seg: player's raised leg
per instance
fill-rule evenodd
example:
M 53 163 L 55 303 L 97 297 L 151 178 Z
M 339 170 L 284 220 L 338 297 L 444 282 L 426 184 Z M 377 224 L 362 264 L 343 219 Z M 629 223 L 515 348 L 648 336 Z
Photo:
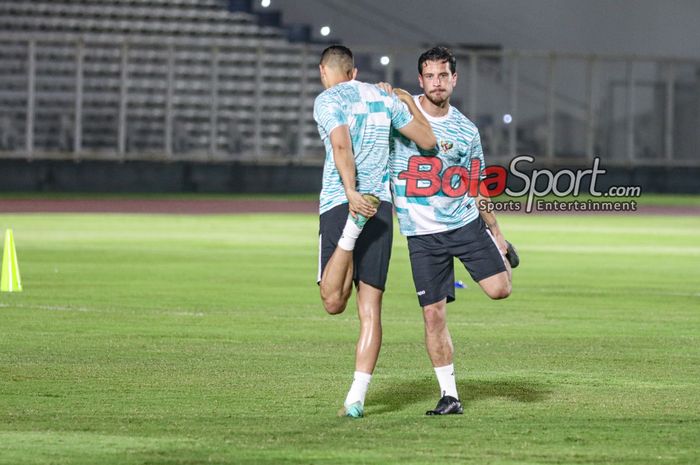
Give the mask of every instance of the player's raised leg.
M 490 208 L 480 209 L 480 222 L 484 227 L 479 229 L 479 238 L 478 242 L 482 242 L 480 256 L 483 264 L 478 267 L 491 270 L 490 275 L 477 280 L 483 291 L 491 298 L 496 300 L 508 297 L 512 290 L 512 268 L 519 265 L 519 259 L 514 247 L 504 237 L 495 215 Z M 477 205 L 490 204 L 490 198 L 480 195 L 477 201 Z M 489 244 L 485 237 L 488 237 L 493 245 Z M 493 268 L 497 265 L 500 269 Z M 503 266 L 499 266 L 502 260 Z
M 492 299 L 497 300 L 506 298 L 510 295 L 512 290 L 510 266 L 506 263 L 508 270 L 481 280 L 477 282 L 484 292 Z
M 324 308 L 329 314 L 338 314 L 344 311 L 351 293 L 353 280 L 353 254 L 352 250 L 348 251 L 337 247 L 335 251 L 329 260 L 323 272 L 320 283 L 320 293 Z
M 319 283 L 321 297 L 325 310 L 330 314 L 341 314 L 345 309 L 352 290 L 353 278 L 353 254 L 356 242 L 369 218 L 369 215 L 353 214 L 348 213 L 346 220 L 339 238 L 333 242 L 338 244 L 323 269 Z M 371 194 L 363 194 L 363 198 L 375 208 L 379 205 L 380 201 L 377 197 Z M 320 248 L 323 255 L 323 243 Z
M 494 246 L 489 245 L 488 250 L 482 253 L 483 257 L 482 261 L 487 264 L 482 266 L 481 268 L 493 269 L 492 275 L 477 281 L 481 288 L 490 298 L 495 300 L 507 298 L 511 294 L 512 288 L 512 268 L 510 262 L 506 256 L 508 249 L 506 242 L 501 236 L 498 240 L 488 227 L 484 231 Z M 497 272 L 494 263 L 498 265 L 503 271 Z M 502 242 L 503 250 L 499 245 L 499 240 Z M 502 261 L 502 266 L 499 265 Z

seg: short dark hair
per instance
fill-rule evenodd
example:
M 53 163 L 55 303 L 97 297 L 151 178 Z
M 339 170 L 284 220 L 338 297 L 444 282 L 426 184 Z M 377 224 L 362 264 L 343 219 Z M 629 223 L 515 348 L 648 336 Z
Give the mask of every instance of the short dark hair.
M 354 60 L 353 55 L 350 49 L 341 45 L 336 44 L 328 47 L 321 54 L 320 64 L 323 65 L 335 67 L 346 73 L 351 74 L 354 67 Z
M 418 68 L 419 74 L 422 74 L 422 70 L 423 66 L 426 61 L 431 61 L 448 62 L 449 64 L 450 70 L 453 75 L 456 71 L 456 59 L 452 52 L 446 47 L 442 46 L 438 46 L 430 49 L 420 55 L 418 62 Z

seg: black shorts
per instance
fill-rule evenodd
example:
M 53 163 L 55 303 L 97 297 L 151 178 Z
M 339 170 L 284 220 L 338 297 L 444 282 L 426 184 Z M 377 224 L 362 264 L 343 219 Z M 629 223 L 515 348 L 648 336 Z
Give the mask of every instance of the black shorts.
M 504 259 L 481 218 L 477 219 L 460 228 L 445 232 L 407 237 L 414 282 L 420 305 L 424 306 L 438 302 L 445 298 L 450 302 L 455 301 L 454 280 L 454 257 L 459 258 L 469 272 L 473 280 L 477 282 L 506 270 Z
M 356 243 L 353 254 L 354 260 L 354 272 L 353 279 L 356 285 L 361 281 L 378 289 L 384 291 L 387 277 L 393 238 L 393 227 L 392 204 L 382 201 L 377 212 L 365 225 Z M 335 250 L 347 220 L 349 210 L 347 202 L 323 213 L 320 217 L 319 242 L 319 266 L 317 282 L 319 282 L 326 265 Z

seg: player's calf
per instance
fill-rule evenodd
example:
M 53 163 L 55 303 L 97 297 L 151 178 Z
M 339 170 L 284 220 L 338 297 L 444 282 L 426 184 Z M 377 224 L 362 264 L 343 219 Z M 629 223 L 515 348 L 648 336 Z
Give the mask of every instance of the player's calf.
M 346 267 L 344 271 L 344 276 L 333 276 L 333 266 L 327 268 L 329 277 L 324 272 L 324 277 L 320 283 L 320 295 L 325 311 L 329 314 L 334 315 L 342 313 L 346 307 L 352 291 L 352 268 L 346 268 L 351 265 L 351 261 Z M 340 257 L 345 261 L 352 260 L 352 257 Z M 334 256 L 333 258 L 339 258 Z

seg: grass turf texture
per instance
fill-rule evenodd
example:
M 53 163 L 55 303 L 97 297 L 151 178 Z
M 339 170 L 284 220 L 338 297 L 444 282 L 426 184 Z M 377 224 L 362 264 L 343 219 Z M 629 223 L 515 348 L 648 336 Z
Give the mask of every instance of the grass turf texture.
M 514 294 L 506 301 L 489 301 L 474 284 L 458 292 L 457 302 L 449 305 L 449 323 L 456 349 L 458 383 L 466 414 L 440 418 L 422 415 L 438 401 L 438 387 L 424 349 L 422 319 L 412 287 L 405 240 L 397 234 L 383 314 L 384 344 L 362 421 L 334 417 L 350 385 L 358 323 L 353 309 L 335 318 L 323 313 L 315 284 L 317 219 L 314 215 L 283 214 L 204 217 L 115 215 L 0 215 L 0 228 L 13 227 L 25 292 L 0 296 L 0 464 L 156 464 L 239 463 L 243 464 L 434 463 L 514 464 L 529 463 L 691 464 L 700 462 L 697 441 L 700 436 L 700 267 L 700 218 L 628 215 L 612 216 L 500 216 L 503 228 L 518 247 L 523 264 L 515 272 Z M 460 265 L 456 278 L 472 283 Z

